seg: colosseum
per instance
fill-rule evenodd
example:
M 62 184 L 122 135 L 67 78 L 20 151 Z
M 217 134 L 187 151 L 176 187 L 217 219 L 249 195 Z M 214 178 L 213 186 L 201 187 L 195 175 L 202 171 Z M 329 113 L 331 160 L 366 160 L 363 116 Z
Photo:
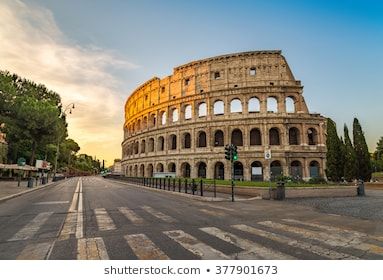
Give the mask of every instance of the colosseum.
M 234 164 L 234 179 L 245 180 L 269 180 L 281 175 L 290 176 L 305 180 L 314 177 L 324 177 L 326 150 L 325 141 L 326 119 L 319 114 L 309 112 L 303 96 L 303 87 L 300 81 L 295 79 L 285 58 L 279 50 L 274 51 L 254 51 L 224 55 L 191 62 L 174 68 L 173 74 L 162 79 L 154 77 L 137 88 L 128 98 L 125 107 L 124 139 L 122 143 L 122 167 L 126 176 L 150 177 L 160 172 L 172 172 L 178 177 L 231 179 L 231 163 L 225 159 L 224 146 L 231 143 L 238 146 L 238 159 Z M 271 159 L 265 159 L 265 151 L 271 151 Z

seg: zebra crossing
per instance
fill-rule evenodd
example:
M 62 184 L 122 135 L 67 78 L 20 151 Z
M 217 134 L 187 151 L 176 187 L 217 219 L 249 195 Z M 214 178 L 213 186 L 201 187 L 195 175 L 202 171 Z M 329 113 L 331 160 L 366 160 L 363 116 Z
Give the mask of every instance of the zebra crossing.
M 256 221 L 248 223 L 230 224 L 217 224 L 206 226 L 196 226 L 192 229 L 183 227 L 178 219 L 172 216 L 147 205 L 143 205 L 134 209 L 127 207 L 119 207 L 115 209 L 96 208 L 92 210 L 97 230 L 94 236 L 87 236 L 86 230 L 82 236 L 77 237 L 76 232 L 78 225 L 78 212 L 68 212 L 63 225 L 57 232 L 57 240 L 40 240 L 36 237 L 37 233 L 54 213 L 50 212 L 38 213 L 8 239 L 7 242 L 25 242 L 25 246 L 15 258 L 20 259 L 46 259 L 50 257 L 50 252 L 54 250 L 55 242 L 76 242 L 77 249 L 76 258 L 81 260 L 94 259 L 108 259 L 114 257 L 112 246 L 124 246 L 107 241 L 110 233 L 117 232 L 123 237 L 118 242 L 124 242 L 131 250 L 138 259 L 172 259 L 170 250 L 185 250 L 200 259 L 297 259 L 300 255 L 294 254 L 294 250 L 299 250 L 319 259 L 349 259 L 370 258 L 383 259 L 383 236 L 373 236 L 353 230 L 349 230 L 316 222 L 311 222 L 289 219 Z M 146 217 L 157 219 L 166 227 L 171 225 L 171 230 L 153 229 L 158 239 L 152 239 L 144 229 L 150 227 L 152 220 Z M 121 228 L 121 222 L 117 224 L 111 212 L 117 212 L 125 219 L 126 228 Z M 220 244 L 228 244 L 238 250 L 233 253 L 227 253 Z M 204 209 L 199 209 L 201 213 L 207 215 L 212 210 Z M 143 232 L 136 232 L 142 228 Z M 28 239 L 34 242 L 27 243 Z M 128 232 L 133 228 L 133 232 Z

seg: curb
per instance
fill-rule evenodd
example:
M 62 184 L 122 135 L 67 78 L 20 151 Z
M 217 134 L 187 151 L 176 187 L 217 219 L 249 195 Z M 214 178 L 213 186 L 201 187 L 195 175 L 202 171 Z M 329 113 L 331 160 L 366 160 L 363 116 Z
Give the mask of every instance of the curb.
M 27 190 L 14 194 L 4 197 L 0 198 L 0 203 L 4 202 L 11 199 L 22 195 L 25 194 L 39 190 L 43 189 L 52 185 L 53 184 L 58 183 L 56 182 L 51 182 L 41 186 L 40 186 Z
M 203 197 L 196 195 L 187 194 L 180 192 L 162 190 L 162 189 L 151 188 L 143 186 L 136 185 L 131 183 L 129 183 L 115 179 L 111 179 L 103 178 L 109 180 L 116 182 L 145 190 L 149 190 L 161 193 L 164 193 L 164 191 L 167 193 L 180 196 L 191 199 L 196 200 L 203 201 L 218 202 L 227 201 L 231 201 L 231 199 L 218 198 L 210 197 Z M 249 198 L 235 198 L 235 201 L 248 201 L 262 199 L 261 197 L 253 197 Z

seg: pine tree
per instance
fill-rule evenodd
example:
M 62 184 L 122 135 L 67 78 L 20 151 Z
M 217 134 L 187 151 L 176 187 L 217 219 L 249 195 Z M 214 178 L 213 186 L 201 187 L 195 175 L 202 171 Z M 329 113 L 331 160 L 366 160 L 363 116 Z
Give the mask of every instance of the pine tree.
M 329 118 L 327 120 L 327 135 L 326 144 L 327 148 L 326 163 L 326 175 L 329 180 L 334 181 L 339 181 L 343 175 L 342 147 L 342 143 L 338 136 L 335 122 Z
M 353 134 L 354 148 L 356 156 L 356 160 L 357 164 L 356 165 L 357 169 L 356 172 L 357 178 L 366 181 L 370 181 L 372 173 L 372 169 L 370 156 L 364 135 L 360 124 L 357 118 L 354 118 L 353 125 Z
M 344 125 L 344 135 L 345 139 L 344 148 L 344 177 L 346 181 L 352 181 L 356 176 L 356 155 L 349 136 L 349 132 L 348 129 L 346 125 Z

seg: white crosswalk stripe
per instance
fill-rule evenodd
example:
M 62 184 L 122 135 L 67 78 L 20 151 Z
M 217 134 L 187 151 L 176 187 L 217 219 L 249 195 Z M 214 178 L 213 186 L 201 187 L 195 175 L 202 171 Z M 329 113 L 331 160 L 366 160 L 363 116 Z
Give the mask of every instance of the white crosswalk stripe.
M 334 233 L 330 234 L 326 232 L 310 230 L 305 228 L 305 229 L 299 227 L 282 224 L 270 221 L 265 221 L 263 222 L 259 222 L 259 224 L 273 228 L 279 230 L 281 230 L 297 234 L 306 238 L 315 240 L 326 243 L 326 244 L 337 247 L 345 247 L 358 249 L 367 253 L 372 253 L 376 254 L 383 255 L 383 248 L 379 246 L 373 244 L 365 243 L 359 238 L 351 238 L 346 236 L 342 236 L 339 232 L 338 234 Z
M 77 246 L 77 259 L 80 260 L 108 260 L 109 258 L 103 239 L 101 237 L 98 237 L 94 238 L 86 238 L 78 239 Z
M 52 244 L 51 242 L 43 242 L 45 243 L 29 244 L 27 245 L 17 257 L 16 259 L 21 260 L 42 260 L 46 258 L 51 248 Z
M 126 207 L 119 207 L 118 210 L 129 220 L 133 223 L 136 224 L 141 224 L 145 221 L 142 218 L 137 215 L 136 214 L 135 212 Z
M 257 235 L 277 242 L 308 251 L 325 258 L 334 259 L 359 259 L 356 257 L 348 254 L 342 253 L 329 249 L 315 245 L 302 241 L 271 232 L 266 231 L 256 228 L 240 224 L 242 225 L 233 225 L 232 227 L 242 231 Z
M 31 238 L 37 233 L 40 228 L 49 218 L 53 213 L 54 212 L 43 212 L 41 213 L 40 213 L 32 220 L 25 226 L 21 229 L 11 238 L 7 241 L 13 241 L 30 239 Z
M 149 206 L 142 206 L 142 209 L 149 213 L 157 218 L 169 223 L 173 223 L 177 221 L 176 219 L 161 212 L 156 210 Z
M 137 257 L 142 260 L 167 260 L 170 258 L 162 251 L 144 234 L 133 234 L 131 235 L 125 235 L 125 239 L 126 239 L 129 245 Z
M 94 209 L 94 210 L 96 217 L 98 228 L 100 231 L 104 231 L 115 230 L 116 228 L 116 227 L 112 219 L 104 208 L 96 208 L 98 209 Z
M 202 259 L 231 259 L 227 255 L 209 246 L 190 235 L 181 230 L 174 230 L 168 231 L 163 232 L 163 233 L 189 251 L 198 256 Z
M 215 227 L 206 227 L 199 229 L 205 232 L 220 239 L 232 244 L 244 250 L 244 251 L 238 254 L 237 258 L 240 259 L 296 259 L 291 256 L 274 250 L 263 246 L 257 243 L 237 236 L 233 234 L 222 230 Z

